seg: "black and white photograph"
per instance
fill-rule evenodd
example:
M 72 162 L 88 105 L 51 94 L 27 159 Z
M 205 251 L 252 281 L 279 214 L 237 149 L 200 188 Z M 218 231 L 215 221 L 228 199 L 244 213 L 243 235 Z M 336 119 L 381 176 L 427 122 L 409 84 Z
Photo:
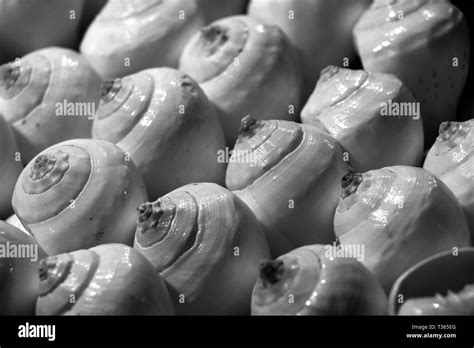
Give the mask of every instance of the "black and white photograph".
M 474 346 L 474 83 L 474 0 L 0 0 L 0 347 L 70 344 L 128 344 L 139 345 L 255 343 L 261 345 L 386 344 Z

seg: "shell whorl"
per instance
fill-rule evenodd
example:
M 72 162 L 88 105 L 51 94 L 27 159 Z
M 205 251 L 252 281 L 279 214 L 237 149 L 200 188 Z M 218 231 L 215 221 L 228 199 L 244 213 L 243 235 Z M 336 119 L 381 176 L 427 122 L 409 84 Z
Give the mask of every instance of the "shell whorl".
M 190 74 L 199 83 L 204 83 L 218 77 L 229 69 L 232 70 L 232 64 L 236 62 L 236 59 L 241 59 L 242 54 L 249 39 L 250 31 L 248 27 L 242 21 L 237 20 L 233 21 L 217 21 L 201 29 L 200 33 L 194 36 L 188 44 L 181 57 L 180 65 L 180 69 Z M 199 63 L 195 62 L 197 58 Z
M 5 92 L 12 88 L 12 87 L 18 80 L 20 76 L 21 72 L 21 70 L 19 64 L 12 63 L 8 63 L 6 64 L 1 66 L 0 69 L 0 82 L 1 94 L 5 96 Z
M 107 141 L 87 139 L 77 139 L 58 144 L 44 151 L 28 164 L 17 181 L 12 201 L 15 212 L 23 224 L 29 228 L 40 244 L 48 253 L 53 254 L 89 247 L 99 244 L 110 242 L 133 244 L 134 220 L 133 213 L 137 206 L 147 200 L 143 179 L 137 169 L 120 148 Z
M 296 51 L 280 28 L 276 26 L 266 24 L 248 16 L 230 16 L 214 22 L 192 38 L 183 51 L 180 62 L 180 68 L 198 81 L 208 97 L 217 106 L 228 144 L 233 145 L 238 135 L 239 123 L 243 115 L 250 114 L 261 119 L 274 118 L 288 120 L 295 120 L 300 108 L 301 74 Z M 275 100 L 275 94 L 280 96 Z M 235 97 L 229 99 L 230 94 Z
M 440 125 L 438 138 L 425 159 L 424 168 L 439 176 L 447 175 L 449 173 L 457 170 L 464 165 L 468 165 L 468 161 L 473 159 L 474 153 L 474 119 L 464 122 L 444 122 Z M 471 177 L 473 171 L 471 168 Z
M 32 53 L 24 57 L 17 61 L 8 63 L 0 67 L 1 72 L 0 77 L 0 110 L 2 110 L 6 118 L 10 123 L 19 122 L 27 117 L 36 107 L 44 102 L 52 77 L 54 66 L 54 59 L 52 61 L 41 52 Z
M 138 225 L 135 236 L 135 247 L 150 260 L 156 270 L 167 282 L 174 292 L 186 297 L 185 303 L 179 301 L 176 295 L 175 309 L 177 313 L 188 314 L 248 314 L 251 290 L 258 273 L 258 261 L 269 257 L 268 246 L 262 229 L 252 212 L 241 200 L 225 188 L 209 183 L 187 185 L 173 191 L 155 202 L 142 204 L 138 210 Z M 240 279 L 238 283 L 234 282 L 236 278 Z
M 340 178 L 349 171 L 341 147 L 333 137 L 315 127 L 282 120 L 261 120 L 254 123 L 247 116 L 242 123 L 242 131 L 227 168 L 226 181 L 227 187 L 235 192 L 253 211 L 266 231 L 273 256 L 277 256 L 303 245 L 322 243 L 331 243 L 335 237 L 333 233 L 333 218 L 339 197 Z
M 89 250 L 82 250 L 69 254 L 62 254 L 55 256 L 51 256 L 42 260 L 39 265 L 38 272 L 38 276 L 40 280 L 39 291 L 39 296 L 44 298 L 49 302 L 48 315 L 61 315 L 69 311 L 74 307 L 76 300 L 80 298 L 88 287 L 94 276 L 100 264 L 100 258 L 97 253 Z M 74 301 L 71 301 L 71 296 L 74 296 Z M 36 314 L 42 314 L 41 312 Z
M 69 139 L 90 138 L 92 121 L 99 98 L 99 89 L 101 82 L 99 76 L 84 57 L 72 50 L 56 47 L 50 47 L 31 52 L 17 61 L 10 63 L 6 69 L 9 70 L 13 67 L 19 74 L 14 83 L 8 89 L 0 86 L 0 111 L 12 126 L 16 134 L 22 160 L 25 165 L 35 157 L 40 152 L 53 145 Z
M 271 261 L 261 262 L 260 277 L 254 287 L 252 303 L 252 314 L 301 315 L 345 315 L 384 314 L 386 310 L 386 297 L 381 287 L 372 274 L 359 263 L 355 258 L 347 257 L 336 257 L 336 247 L 328 245 L 311 245 L 296 249 Z
M 181 186 L 194 182 L 214 182 L 223 185 L 225 173 L 225 162 L 216 161 L 216 156 L 225 146 L 223 132 L 214 107 L 197 83 L 187 75 L 175 69 L 167 68 L 153 68 L 119 79 L 107 82 L 103 86 L 103 98 L 94 121 L 92 133 L 94 138 L 107 140 L 115 143 L 127 153 L 142 173 L 151 201 Z M 167 174 L 173 172 L 173 177 Z
M 148 202 L 141 205 L 138 209 L 138 217 L 137 242 L 143 247 L 149 247 L 165 239 L 169 233 L 174 219 L 176 215 L 177 207 L 170 198 L 162 198 L 153 203 Z M 163 271 L 162 267 L 159 271 Z
M 149 315 L 172 314 L 173 312 L 169 295 L 161 278 L 153 273 L 153 269 L 149 262 L 135 250 L 122 244 L 105 244 L 88 250 L 78 250 L 70 253 L 51 256 L 41 261 L 38 271 L 38 276 L 40 280 L 39 291 L 39 297 L 36 307 L 36 314 L 41 315 Z
M 240 190 L 255 183 L 260 178 L 270 172 L 284 160 L 286 156 L 290 155 L 298 149 L 304 142 L 304 128 L 295 123 L 275 120 L 265 121 L 258 121 L 249 116 L 245 116 L 241 121 L 238 139 L 232 155 L 230 161 L 226 183 L 228 188 L 232 190 Z
M 342 245 L 365 244 L 366 256 L 363 262 L 369 269 L 375 273 L 385 289 L 389 289 L 398 275 L 422 259 L 453 247 L 461 247 L 471 245 L 467 224 L 458 202 L 450 191 L 440 180 L 423 169 L 411 167 L 397 166 L 372 171 L 362 174 L 350 174 L 342 180 L 342 195 L 336 213 L 334 221 L 335 232 Z M 423 244 L 423 253 L 417 252 L 419 242 L 426 239 L 431 242 Z M 444 211 L 442 219 L 440 212 Z
M 101 98 L 101 104 L 105 104 L 108 103 L 114 99 L 115 99 L 118 93 L 122 88 L 123 86 L 122 79 L 118 78 L 117 79 L 109 80 L 105 81 L 101 86 L 100 94 Z
M 233 212 L 236 208 L 232 194 L 214 184 L 201 184 L 197 185 L 188 185 L 174 191 L 152 203 L 144 203 L 138 209 L 138 223 L 135 238 L 135 247 L 151 260 L 156 270 L 181 291 L 190 291 L 186 295 L 192 301 L 197 294 L 225 263 L 234 246 L 238 245 L 239 232 L 238 227 L 239 213 Z M 184 272 L 201 272 L 200 278 L 193 280 L 193 287 L 189 289 L 183 287 L 180 278 Z M 207 264 L 213 264 L 212 268 L 207 268 Z
M 101 98 L 99 107 L 97 111 L 97 117 L 94 123 L 92 132 L 94 137 L 110 141 L 116 143 L 124 139 L 143 118 L 150 112 L 149 108 L 155 93 L 155 85 L 153 77 L 145 71 L 129 76 L 105 81 L 101 87 Z
M 90 154 L 84 149 L 70 145 L 53 148 L 44 152 L 36 157 L 25 169 L 21 176 L 17 185 L 17 191 L 13 203 L 18 215 L 24 223 L 35 223 L 47 220 L 57 215 L 71 204 L 75 200 L 79 197 L 90 177 L 92 169 Z M 18 195 L 27 195 L 29 198 L 20 202 Z M 48 209 L 38 209 L 41 203 L 48 205 Z

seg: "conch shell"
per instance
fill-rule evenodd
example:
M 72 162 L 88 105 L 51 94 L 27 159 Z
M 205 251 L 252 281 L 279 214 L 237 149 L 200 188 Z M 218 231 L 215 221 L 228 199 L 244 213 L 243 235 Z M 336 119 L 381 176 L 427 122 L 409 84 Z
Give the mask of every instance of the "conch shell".
M 38 273 L 39 279 L 39 297 L 36 304 L 36 315 L 167 315 L 173 315 L 174 313 L 168 291 L 163 280 L 155 274 L 152 265 L 138 252 L 132 248 L 119 244 L 105 244 L 86 250 L 79 250 L 69 253 L 48 257 L 40 262 Z
M 474 118 L 463 123 L 451 122 L 443 123 L 440 128 L 440 133 L 436 142 L 428 153 L 423 167 L 439 177 L 450 189 L 454 194 L 463 208 L 471 233 L 471 240 L 474 240 Z
M 330 245 L 311 245 L 299 248 L 279 257 L 275 260 L 262 262 L 260 268 L 260 277 L 254 287 L 252 301 L 252 315 L 382 315 L 387 313 L 387 298 L 381 286 L 372 273 L 353 257 L 336 257 L 337 249 Z
M 360 70 L 352 70 L 330 66 L 322 71 L 316 88 L 302 111 L 301 118 L 304 124 L 310 124 L 318 127 L 326 131 L 336 139 L 350 154 L 349 161 L 354 170 L 362 172 L 392 165 L 409 165 L 416 166 L 421 165 L 423 154 L 423 127 L 420 114 L 392 115 L 391 111 L 416 111 L 417 104 L 411 93 L 396 76 L 380 73 L 370 73 Z
M 37 290 L 39 285 L 37 274 L 37 265 L 40 260 L 47 256 L 43 249 L 39 247 L 35 240 L 30 236 L 24 233 L 10 224 L 0 221 L 0 315 L 33 315 L 35 312 L 35 305 L 38 294 Z
M 102 99 L 94 121 L 92 134 L 96 138 L 114 142 L 129 155 L 143 175 L 150 199 L 155 199 L 183 185 L 194 182 L 213 182 L 224 185 L 226 164 L 217 162 L 217 153 L 225 147 L 224 135 L 214 108 L 197 84 L 188 76 L 176 70 L 168 68 L 157 68 L 148 70 L 123 78 L 105 82 L 102 88 Z
M 138 225 L 135 237 L 135 248 L 144 254 L 151 262 L 157 271 L 168 283 L 177 314 L 249 314 L 252 288 L 258 276 L 259 260 L 269 258 L 269 249 L 262 229 L 254 215 L 242 201 L 229 191 L 213 183 L 201 183 L 188 185 L 173 191 L 155 202 L 142 204 L 139 209 Z
M 363 173 L 350 173 L 343 178 L 341 196 L 334 220 L 335 233 L 342 245 L 363 245 L 365 250 L 364 265 L 376 275 L 386 291 L 389 291 L 398 276 L 416 263 L 430 256 L 455 247 L 459 248 L 471 245 L 468 226 L 461 208 L 455 197 L 442 181 L 424 169 L 404 166 L 395 166 Z
M 92 121 L 100 96 L 100 90 L 101 80 L 95 71 L 83 57 L 71 50 L 53 47 L 42 49 L 31 53 L 16 61 L 0 66 L 0 112 L 12 126 L 21 154 L 22 162 L 26 164 L 41 151 L 59 142 L 75 138 L 90 138 Z
M 184 49 L 180 61 L 179 69 L 188 74 L 198 82 L 208 97 L 217 107 L 225 133 L 227 144 L 233 145 L 238 135 L 240 120 L 247 114 L 260 119 L 272 119 L 297 120 L 300 108 L 301 73 L 296 52 L 286 36 L 277 26 L 266 25 L 248 16 L 232 16 L 212 23 L 193 36 Z
M 438 254 L 426 259 L 415 265 L 401 275 L 392 288 L 389 301 L 389 314 L 410 315 L 474 315 L 474 248 L 455 249 Z
M 332 243 L 335 239 L 333 224 L 333 219 L 339 196 L 340 178 L 349 171 L 347 164 L 343 159 L 343 153 L 339 144 L 329 135 L 312 126 L 277 120 L 260 121 L 247 117 L 242 120 L 241 133 L 235 147 L 227 169 L 226 185 L 250 207 L 264 228 L 269 242 L 273 258 L 300 246 L 318 243 Z
M 147 200 L 146 190 L 141 176 L 134 164 L 118 147 L 109 142 L 97 140 L 71 140 L 49 148 L 37 156 L 22 172 L 16 184 L 12 204 L 16 214 L 20 220 L 31 232 L 48 254 L 52 255 L 106 243 L 122 243 L 132 245 L 135 226 L 135 210 L 139 205 Z
M 0 219 L 5 218 L 12 213 L 11 200 L 16 181 L 23 168 L 20 158 L 20 153 L 12 132 L 8 124 L 0 113 Z
M 394 74 L 401 79 L 421 104 L 425 134 L 425 147 L 429 147 L 436 138 L 438 128 L 441 122 L 455 119 L 457 106 L 466 80 L 469 68 L 470 52 L 469 31 L 463 14 L 447 0 L 375 0 L 368 11 L 364 13 L 354 28 L 355 42 L 365 70 L 372 72 L 381 72 Z

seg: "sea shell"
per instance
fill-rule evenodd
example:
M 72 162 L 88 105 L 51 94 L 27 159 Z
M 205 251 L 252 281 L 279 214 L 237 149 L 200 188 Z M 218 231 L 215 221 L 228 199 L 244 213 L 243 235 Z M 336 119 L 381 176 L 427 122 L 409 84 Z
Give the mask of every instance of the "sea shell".
M 173 191 L 152 203 L 145 203 L 140 207 L 134 247 L 146 256 L 169 285 L 177 314 L 249 314 L 252 287 L 258 276 L 259 261 L 269 257 L 269 251 L 265 236 L 255 216 L 243 202 L 228 190 L 213 183 L 190 184 Z
M 381 72 L 394 74 L 401 79 L 421 104 L 425 134 L 425 147 L 428 148 L 436 138 L 438 128 L 441 122 L 455 119 L 457 106 L 464 86 L 469 68 L 470 52 L 469 31 L 463 14 L 447 0 L 375 0 L 368 11 L 364 13 L 354 28 L 355 42 L 365 70 L 372 72 Z
M 335 239 L 333 224 L 333 219 L 339 196 L 340 179 L 349 169 L 344 161 L 341 147 L 331 136 L 310 125 L 303 125 L 287 121 L 272 120 L 268 121 L 258 121 L 247 117 L 242 120 L 240 135 L 227 169 L 226 185 L 250 207 L 264 228 L 269 242 L 273 258 L 300 246 L 318 243 L 332 243 Z
M 336 247 L 329 245 L 311 245 L 296 249 L 272 261 L 262 261 L 260 268 L 260 277 L 254 287 L 252 301 L 252 315 L 382 315 L 387 313 L 387 298 L 381 286 L 372 274 L 354 257 L 338 257 Z
M 340 201 L 334 219 L 334 228 L 341 245 L 364 245 L 365 257 L 362 263 L 374 273 L 385 289 L 389 291 L 398 276 L 416 263 L 430 256 L 455 247 L 459 248 L 471 245 L 468 226 L 461 208 L 455 197 L 442 181 L 424 169 L 404 166 L 393 166 L 363 173 L 352 173 L 345 176 L 342 181 L 342 189 Z
M 143 71 L 136 74 L 104 83 L 102 90 L 102 99 L 93 126 L 93 137 L 114 142 L 127 153 L 143 174 L 150 199 L 155 199 L 183 185 L 194 182 L 213 182 L 224 185 L 226 164 L 217 162 L 217 153 L 225 147 L 223 132 L 214 108 L 197 84 L 185 74 L 171 68 L 157 68 Z
M 419 107 L 411 93 L 396 76 L 380 73 L 370 73 L 360 70 L 351 70 L 330 66 L 322 71 L 316 88 L 302 111 L 301 118 L 304 124 L 310 124 L 321 128 L 334 137 L 350 154 L 349 160 L 354 170 L 362 172 L 392 165 L 408 165 L 417 166 L 421 165 L 423 154 L 423 127 Z
M 179 69 L 188 74 L 198 82 L 211 101 L 216 105 L 225 133 L 227 144 L 233 145 L 238 135 L 240 119 L 248 114 L 255 118 L 262 119 L 272 119 L 297 120 L 300 108 L 301 73 L 296 52 L 286 36 L 278 27 L 265 24 L 248 16 L 232 16 L 214 22 L 193 36 L 184 49 L 180 61 Z
M 135 225 L 135 212 L 137 207 L 147 200 L 146 190 L 141 176 L 134 164 L 120 149 L 110 142 L 95 140 L 71 140 L 54 146 L 41 153 L 24 169 L 17 182 L 13 196 L 12 204 L 16 214 L 22 223 L 31 232 L 48 254 L 52 255 L 106 243 L 117 243 L 132 244 Z
M 95 112 L 100 96 L 100 87 L 101 81 L 98 75 L 83 57 L 71 50 L 61 48 L 51 47 L 32 52 L 19 60 L 0 66 L 0 112 L 12 126 L 20 150 L 23 163 L 27 164 L 33 157 L 46 148 L 59 142 L 75 138 L 87 138 L 91 136 L 92 118 Z
M 471 233 L 471 240 L 474 240 L 474 119 L 463 123 L 451 122 L 443 123 L 440 128 L 440 134 L 436 142 L 428 153 L 423 167 L 439 177 L 450 189 L 454 194 L 463 208 Z
M 105 244 L 86 250 L 79 250 L 69 253 L 49 257 L 41 261 L 38 272 L 39 280 L 39 295 L 36 305 L 36 315 L 174 315 L 169 294 L 163 280 L 155 274 L 152 265 L 141 254 L 132 248 L 119 244 Z

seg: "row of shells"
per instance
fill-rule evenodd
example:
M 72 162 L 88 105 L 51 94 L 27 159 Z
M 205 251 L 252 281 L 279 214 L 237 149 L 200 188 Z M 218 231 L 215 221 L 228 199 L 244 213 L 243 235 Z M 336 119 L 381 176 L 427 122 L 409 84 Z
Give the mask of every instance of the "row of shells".
M 293 31 L 270 24 L 268 6 L 282 5 L 281 13 L 306 8 L 309 2 L 251 1 L 248 14 L 215 19 L 240 11 L 226 8 L 219 14 L 209 12 L 211 1 L 110 1 L 86 30 L 80 54 L 62 47 L 41 48 L 0 67 L 0 219 L 15 213 L 16 227 L 0 222 L 0 237 L 4 253 L 30 244 L 38 251 L 35 259 L 4 257 L 0 258 L 0 314 L 80 315 L 263 314 L 339 315 L 362 314 L 474 314 L 473 268 L 474 204 L 474 120 L 455 122 L 456 108 L 466 80 L 469 62 L 469 35 L 463 14 L 448 1 L 376 1 L 368 8 L 368 1 L 331 2 L 339 14 L 334 51 L 314 64 L 314 50 L 305 50 L 301 31 L 311 29 L 310 18 L 300 21 L 301 29 Z M 381 117 L 380 104 L 398 103 L 416 104 L 421 102 L 420 114 Z M 351 56 L 352 31 L 365 71 L 333 66 L 324 61 Z M 156 34 L 151 27 L 164 18 L 163 30 Z M 360 250 L 360 259 L 343 253 L 352 248 Z M 412 62 L 431 65 L 422 69 Z M 310 77 L 321 70 L 319 80 Z

